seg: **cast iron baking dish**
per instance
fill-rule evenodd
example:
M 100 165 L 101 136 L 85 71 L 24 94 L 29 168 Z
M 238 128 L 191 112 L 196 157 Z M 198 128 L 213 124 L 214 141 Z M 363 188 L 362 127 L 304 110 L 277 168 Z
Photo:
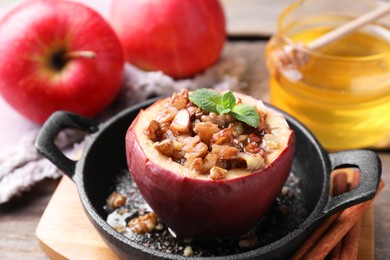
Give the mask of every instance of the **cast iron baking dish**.
M 126 237 L 114 230 L 106 221 L 107 213 L 104 209 L 106 200 L 112 191 L 117 174 L 127 169 L 125 153 L 125 136 L 127 129 L 140 110 L 151 105 L 156 99 L 145 102 L 125 110 L 103 124 L 98 124 L 91 120 L 78 115 L 66 112 L 57 112 L 52 115 L 43 126 L 36 141 L 36 146 L 38 150 L 75 182 L 85 211 L 93 225 L 110 248 L 123 259 L 185 259 L 183 255 L 173 254 L 149 248 Z M 332 153 L 327 153 L 309 131 L 301 124 L 289 115 L 285 114 L 286 119 L 296 135 L 296 150 L 292 170 L 300 179 L 299 188 L 302 195 L 302 204 L 308 215 L 294 230 L 279 239 L 263 246 L 241 253 L 226 256 L 197 257 L 200 259 L 263 259 L 288 258 L 302 243 L 305 239 L 326 217 L 350 206 L 364 201 L 373 198 L 377 190 L 381 175 L 381 162 L 374 152 L 366 150 L 355 150 Z M 89 142 L 81 158 L 77 161 L 69 160 L 58 148 L 54 142 L 55 138 L 60 131 L 67 128 L 83 130 L 91 134 Z M 358 167 L 361 172 L 360 183 L 354 190 L 336 197 L 329 197 L 330 183 L 330 173 L 334 168 Z

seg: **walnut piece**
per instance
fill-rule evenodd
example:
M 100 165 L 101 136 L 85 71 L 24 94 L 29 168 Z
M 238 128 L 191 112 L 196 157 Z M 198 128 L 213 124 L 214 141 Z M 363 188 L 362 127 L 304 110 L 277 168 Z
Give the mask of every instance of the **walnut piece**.
M 128 223 L 127 225 L 130 229 L 133 232 L 137 234 L 144 234 L 152 231 L 156 228 L 157 224 L 157 217 L 155 213 L 151 212 L 151 213 L 146 214 L 136 218 L 131 219 Z
M 209 145 L 213 134 L 217 133 L 219 130 L 218 126 L 210 122 L 199 122 L 195 124 L 194 128 L 194 132 L 199 136 L 202 141 L 208 145 Z
M 123 206 L 126 204 L 126 200 L 127 198 L 126 196 L 119 193 L 115 191 L 111 193 L 111 194 L 108 198 L 106 202 L 109 209 L 114 210 Z
M 227 174 L 227 170 L 219 167 L 217 166 L 215 166 L 210 169 L 210 178 L 213 180 L 220 180 L 225 178 Z

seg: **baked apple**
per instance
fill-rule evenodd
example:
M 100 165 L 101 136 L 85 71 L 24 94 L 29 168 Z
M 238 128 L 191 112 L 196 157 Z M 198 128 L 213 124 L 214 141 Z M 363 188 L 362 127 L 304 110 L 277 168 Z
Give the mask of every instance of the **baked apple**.
M 260 101 L 242 94 L 229 92 L 224 94 L 202 88 L 190 94 L 186 89 L 176 93 L 171 97 L 159 100 L 148 108 L 140 112 L 129 128 L 126 135 L 126 154 L 129 170 L 143 197 L 164 224 L 179 236 L 189 238 L 202 238 L 231 237 L 241 235 L 251 230 L 267 211 L 282 188 L 290 172 L 295 148 L 295 136 L 282 114 L 267 107 Z

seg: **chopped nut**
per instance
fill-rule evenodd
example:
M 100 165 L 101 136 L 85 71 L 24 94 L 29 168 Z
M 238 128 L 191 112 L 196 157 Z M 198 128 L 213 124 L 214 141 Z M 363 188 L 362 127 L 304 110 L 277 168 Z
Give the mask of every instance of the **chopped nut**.
M 191 102 L 187 104 L 186 108 L 188 111 L 190 115 L 190 117 L 192 117 L 196 116 L 196 114 L 200 112 L 201 109 Z
M 219 130 L 218 126 L 210 122 L 198 122 L 200 123 L 196 123 L 193 130 L 199 136 L 203 143 L 210 144 L 211 139 L 213 135 L 214 134 L 218 132 Z
M 137 234 L 144 234 L 152 231 L 156 228 L 157 224 L 157 217 L 155 213 L 149 213 L 142 216 L 135 218 L 131 219 L 128 223 L 128 227 L 129 227 L 131 231 Z
M 211 153 L 219 155 L 217 154 L 221 154 L 220 153 L 224 146 L 223 145 L 213 144 L 212 143 L 211 149 Z
M 195 171 L 200 173 L 202 171 L 202 167 L 204 163 L 203 164 L 203 159 L 201 158 L 195 158 L 192 162 L 190 166 L 189 165 L 189 169 L 194 170 L 195 170 Z
M 241 122 L 234 122 L 229 125 L 230 130 L 231 128 L 232 134 L 235 138 L 243 134 L 244 132 L 244 128 Z
M 155 142 L 159 140 L 161 136 L 160 135 L 161 131 L 161 127 L 159 123 L 155 120 L 152 120 L 147 128 L 144 132 L 145 135 L 151 140 Z
M 199 142 L 194 148 L 192 152 L 196 154 L 197 157 L 203 158 L 207 155 L 208 151 L 208 147 L 205 143 L 201 142 Z
M 205 157 L 208 151 L 208 146 L 200 140 L 199 136 L 195 136 L 193 137 L 189 137 L 185 138 L 182 142 L 183 143 L 183 147 L 182 149 L 184 153 L 194 153 L 199 157 Z
M 211 122 L 217 125 L 222 128 L 223 128 L 228 125 L 228 123 L 232 122 L 235 120 L 234 117 L 229 114 L 227 114 L 217 115 L 216 113 L 211 112 L 209 115 Z
M 175 108 L 167 108 L 159 112 L 156 118 L 157 121 L 162 124 L 163 123 L 171 123 L 174 118 L 178 112 L 179 111 Z
M 173 139 L 166 139 L 160 142 L 156 143 L 155 143 L 154 147 L 162 154 L 166 156 L 170 157 L 176 160 L 179 159 L 180 159 L 184 156 L 183 155 L 181 151 L 182 149 L 182 145 L 180 142 L 172 140 Z
M 201 140 L 199 136 L 192 136 L 194 137 L 188 136 L 190 137 L 187 137 L 182 140 L 183 146 L 183 151 L 185 152 L 189 152 L 194 146 L 200 142 L 201 142 Z
M 182 91 L 173 95 L 169 102 L 169 106 L 172 107 L 173 107 L 179 110 L 186 107 L 186 106 L 189 102 L 188 95 L 188 90 L 184 89 Z
M 232 159 L 236 158 L 239 151 L 237 148 L 228 146 L 223 146 L 219 153 L 218 159 Z
M 203 115 L 200 117 L 200 121 L 203 122 L 210 122 L 211 124 L 211 119 L 209 115 Z
M 184 167 L 189 168 L 190 168 L 193 163 L 197 158 L 195 154 L 191 153 L 186 153 L 184 157 L 185 157 L 186 161 L 185 159 Z
M 126 201 L 126 196 L 119 193 L 115 191 L 111 193 L 111 194 L 107 200 L 107 206 L 112 210 L 114 210 L 125 205 Z
M 168 156 L 172 156 L 174 153 L 174 144 L 172 139 L 166 139 L 162 141 L 155 144 L 154 146 L 158 151 L 164 155 Z
M 193 253 L 192 247 L 190 246 L 186 246 L 184 249 L 183 255 L 187 257 L 192 255 Z
M 231 123 L 237 120 L 230 114 L 224 114 L 219 116 L 222 117 L 225 122 L 226 122 L 225 125 L 226 127 L 226 123 L 227 124 Z
M 210 169 L 210 178 L 213 180 L 218 180 L 225 179 L 227 174 L 227 170 L 219 167 L 217 166 L 215 166 Z
M 226 128 L 214 134 L 213 135 L 211 141 L 212 144 L 232 144 L 233 136 L 230 128 Z
M 217 154 L 209 153 L 209 155 L 208 153 L 204 159 L 204 163 L 202 168 L 202 172 L 207 172 L 207 174 L 214 165 L 215 167 L 218 158 Z

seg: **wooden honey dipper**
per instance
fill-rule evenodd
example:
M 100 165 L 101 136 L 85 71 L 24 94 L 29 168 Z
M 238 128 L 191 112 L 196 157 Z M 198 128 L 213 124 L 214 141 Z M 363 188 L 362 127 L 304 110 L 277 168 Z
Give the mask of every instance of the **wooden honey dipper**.
M 313 51 L 325 46 L 335 41 L 348 35 L 363 26 L 385 15 L 390 13 L 390 4 L 383 3 L 381 6 L 340 26 L 305 45 L 297 43 L 298 44 L 284 46 L 283 49 L 277 49 L 272 51 L 271 58 L 283 74 L 291 80 L 295 81 L 299 80 L 302 76 L 297 68 L 304 65 L 310 58 L 308 54 L 298 50 L 304 48 Z

